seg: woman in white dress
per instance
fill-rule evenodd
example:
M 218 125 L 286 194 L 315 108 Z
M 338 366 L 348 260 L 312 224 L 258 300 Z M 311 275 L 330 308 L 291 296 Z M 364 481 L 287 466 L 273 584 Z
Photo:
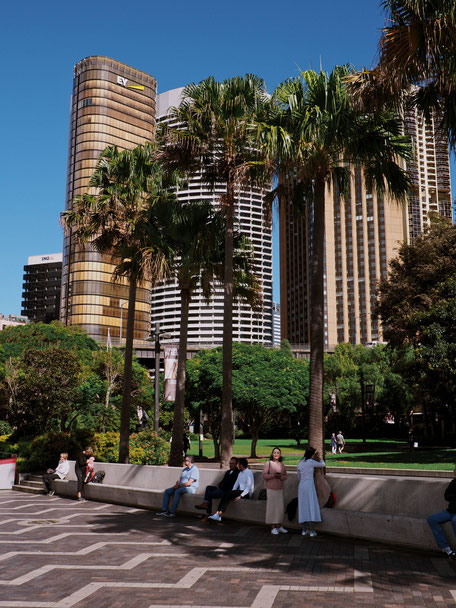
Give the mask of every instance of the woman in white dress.
M 317 535 L 313 528 L 313 522 L 320 522 L 321 518 L 320 509 L 317 497 L 314 479 L 314 468 L 322 468 L 326 466 L 324 460 L 321 459 L 319 454 L 313 447 L 308 447 L 303 458 L 297 465 L 297 472 L 299 481 L 298 492 L 298 505 L 299 523 L 303 525 L 302 535 L 308 535 L 312 537 Z

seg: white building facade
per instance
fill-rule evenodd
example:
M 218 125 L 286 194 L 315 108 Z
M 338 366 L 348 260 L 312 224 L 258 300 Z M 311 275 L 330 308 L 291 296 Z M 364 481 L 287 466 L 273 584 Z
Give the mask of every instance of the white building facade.
M 263 310 L 257 313 L 245 304 L 235 303 L 233 309 L 233 340 L 250 344 L 257 343 L 272 344 L 272 226 L 265 226 L 263 211 L 263 190 L 253 188 L 242 192 L 236 203 L 236 228 L 248 237 L 253 247 L 256 272 L 261 281 L 263 289 Z M 199 345 L 203 348 L 222 344 L 223 334 L 223 286 L 219 285 L 210 303 L 207 304 L 200 290 L 195 290 L 190 307 L 188 341 L 189 345 Z M 178 342 L 180 326 L 180 293 L 176 282 L 168 282 L 152 289 L 151 304 L 151 319 L 152 327 L 159 322 L 161 331 L 171 336 L 165 341 Z M 208 200 L 217 208 L 224 190 L 218 186 L 212 191 L 207 184 L 203 183 L 199 174 L 195 174 L 187 181 L 186 188 L 178 191 L 178 198 L 183 203 L 201 200 Z M 179 106 L 183 87 L 157 95 L 157 124 L 167 120 L 169 107 Z

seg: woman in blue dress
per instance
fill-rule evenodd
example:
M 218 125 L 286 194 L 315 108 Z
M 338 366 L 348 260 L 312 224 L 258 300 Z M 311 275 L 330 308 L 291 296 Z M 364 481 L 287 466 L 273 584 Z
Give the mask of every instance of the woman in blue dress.
M 313 528 L 313 522 L 320 522 L 321 518 L 320 509 L 317 497 L 314 479 L 314 472 L 315 468 L 322 468 L 326 466 L 324 460 L 321 459 L 319 454 L 313 447 L 308 447 L 303 458 L 297 465 L 297 472 L 299 481 L 298 492 L 298 507 L 299 523 L 303 525 L 302 536 L 308 535 L 312 537 L 317 535 Z

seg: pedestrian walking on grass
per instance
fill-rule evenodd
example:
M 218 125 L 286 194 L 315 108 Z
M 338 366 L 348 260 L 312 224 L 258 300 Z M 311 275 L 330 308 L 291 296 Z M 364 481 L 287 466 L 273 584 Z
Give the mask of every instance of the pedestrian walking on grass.
M 326 466 L 325 462 L 321 458 L 319 454 L 314 448 L 309 446 L 306 451 L 303 458 L 297 465 L 297 472 L 299 481 L 298 492 L 298 517 L 299 523 L 303 525 L 302 535 L 313 537 L 317 535 L 313 528 L 313 522 L 321 522 L 321 515 L 314 480 L 314 472 L 316 468 L 322 468 Z
M 267 498 L 266 517 L 266 523 L 271 525 L 271 534 L 276 535 L 289 532 L 283 527 L 284 513 L 284 501 L 283 492 L 284 482 L 288 477 L 287 472 L 282 462 L 281 450 L 277 447 L 272 450 L 269 461 L 264 465 L 263 472 L 264 485 L 266 489 Z
M 449 544 L 441 525 L 450 521 L 454 532 L 456 535 L 456 479 L 455 477 L 447 487 L 444 494 L 444 499 L 449 502 L 447 509 L 441 512 L 430 515 L 427 519 L 437 544 L 442 551 L 451 559 L 456 559 L 456 554 Z M 453 474 L 456 477 L 456 464 Z
M 332 454 L 336 454 L 337 448 L 337 442 L 335 433 L 332 433 L 331 438 L 331 448 Z
M 342 453 L 345 447 L 345 440 L 341 430 L 339 431 L 336 437 L 337 447 L 339 455 L 340 454 Z

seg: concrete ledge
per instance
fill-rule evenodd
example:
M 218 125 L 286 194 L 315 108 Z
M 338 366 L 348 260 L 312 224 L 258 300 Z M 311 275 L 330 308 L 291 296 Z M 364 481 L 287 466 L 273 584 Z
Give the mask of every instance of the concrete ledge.
M 316 525 L 316 529 L 332 534 L 424 549 L 436 549 L 435 542 L 426 520 L 427 515 L 445 509 L 447 505 L 442 496 L 449 480 L 436 478 L 398 477 L 335 473 L 331 472 L 326 477 L 337 497 L 336 509 L 322 509 L 322 522 Z M 96 463 L 96 470 L 106 471 L 105 484 L 87 484 L 84 489 L 84 496 L 91 500 L 154 510 L 160 510 L 164 489 L 173 485 L 180 473 L 181 468 Z M 226 511 L 225 518 L 250 523 L 263 524 L 265 519 L 266 501 L 251 500 L 232 503 Z M 179 512 L 197 515 L 194 506 L 201 501 L 206 485 L 216 485 L 222 476 L 222 471 L 200 468 L 200 483 L 198 493 L 184 495 L 180 501 Z M 69 480 L 58 480 L 54 482 L 57 495 L 76 497 L 76 486 L 74 467 L 70 467 Z M 297 495 L 297 473 L 289 472 L 289 478 L 285 486 L 285 504 Z M 263 487 L 261 471 L 255 471 L 255 498 L 259 489 Z M 450 542 L 456 544 L 456 539 L 449 524 L 444 526 Z M 287 527 L 299 528 L 296 518 L 292 523 L 286 522 Z

